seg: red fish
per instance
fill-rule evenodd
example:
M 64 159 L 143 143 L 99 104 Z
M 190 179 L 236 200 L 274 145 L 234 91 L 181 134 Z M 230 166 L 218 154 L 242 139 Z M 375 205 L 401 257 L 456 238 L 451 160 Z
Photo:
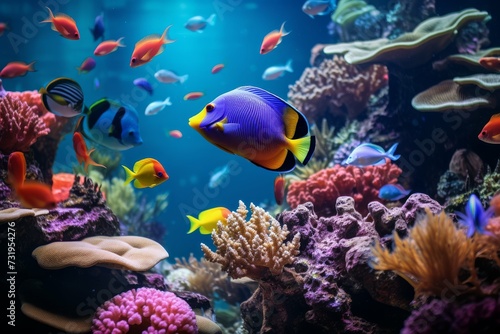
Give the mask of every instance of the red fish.
M 13 152 L 9 157 L 7 175 L 9 183 L 13 189 L 15 196 L 24 208 L 52 208 L 56 206 L 56 202 L 52 193 L 50 186 L 41 182 L 29 180 L 25 182 L 26 168 L 26 163 L 24 155 L 22 152 Z
M 0 22 L 0 35 L 1 37 L 8 28 L 8 25 L 6 23 L 2 22 Z
M 125 47 L 125 45 L 121 44 L 121 40 L 125 37 L 122 37 L 115 41 L 111 40 L 104 41 L 99 44 L 94 51 L 94 55 L 99 56 L 103 56 L 113 52 L 117 50 L 118 47 Z
M 482 66 L 487 69 L 496 71 L 500 71 L 500 58 L 496 57 L 482 57 L 481 59 L 480 57 L 479 64 Z
M 500 113 L 492 116 L 489 121 L 483 128 L 477 138 L 484 142 L 492 144 L 500 144 Z
M 88 151 L 87 146 L 83 137 L 80 132 L 75 132 L 73 136 L 73 145 L 79 164 L 84 163 L 84 169 L 87 174 L 88 170 L 88 166 L 91 165 L 99 167 L 103 167 L 106 168 L 104 165 L 96 163 L 90 156 L 95 149 Z
M 10 185 L 14 188 L 16 188 L 24 183 L 26 172 L 26 162 L 24 154 L 21 152 L 14 152 L 9 155 L 8 163 L 7 180 Z
M 6 65 L 0 72 L 0 77 L 3 78 L 12 78 L 20 76 L 25 76 L 28 71 L 32 72 L 36 71 L 35 70 L 33 66 L 35 62 L 34 61 L 28 64 L 18 61 L 14 61 L 16 62 L 11 62 Z
M 57 203 L 55 199 L 50 186 L 46 184 L 40 182 L 34 181 L 26 181 L 15 189 L 15 193 L 19 201 L 23 207 L 28 208 L 41 208 L 50 209 L 55 207 Z
M 186 94 L 183 99 L 186 100 L 193 100 L 201 98 L 204 94 L 205 93 L 199 92 L 192 92 L 187 94 Z
M 291 32 L 286 32 L 284 29 L 285 22 L 283 22 L 279 31 L 275 30 L 269 33 L 264 37 L 260 50 L 260 54 L 264 54 L 268 53 L 277 47 L 277 45 L 281 43 L 282 37 L 283 37 L 289 34 Z
M 130 62 L 130 67 L 136 67 L 144 64 L 152 60 L 153 57 L 162 53 L 164 48 L 162 45 L 175 42 L 172 40 L 168 40 L 168 31 L 171 26 L 168 26 L 165 30 L 161 36 L 155 35 L 150 35 L 145 37 L 136 43 Z
M 46 7 L 49 13 L 49 18 L 39 23 L 48 23 L 48 22 L 52 23 L 52 30 L 57 31 L 64 37 L 71 40 L 79 40 L 80 38 L 79 32 L 74 19 L 67 15 L 61 13 L 56 16 L 55 17 L 49 7 Z
M 211 71 L 212 74 L 215 74 L 219 72 L 224 68 L 224 64 L 218 64 L 214 66 Z
M 182 135 L 181 131 L 177 130 L 173 130 L 169 132 L 169 135 L 174 138 L 181 138 L 182 136 Z
M 280 174 L 275 178 L 274 185 L 274 194 L 276 202 L 278 205 L 282 205 L 284 200 L 285 194 L 285 180 L 284 175 Z

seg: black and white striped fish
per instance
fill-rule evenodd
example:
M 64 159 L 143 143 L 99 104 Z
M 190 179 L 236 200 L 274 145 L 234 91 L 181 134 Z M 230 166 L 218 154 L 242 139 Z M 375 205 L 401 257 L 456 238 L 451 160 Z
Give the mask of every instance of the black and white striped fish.
M 82 113 L 84 108 L 83 104 L 84 96 L 80 85 L 75 81 L 71 79 L 63 77 L 60 77 L 50 82 L 45 89 L 43 86 L 39 91 L 42 96 L 43 103 L 46 109 L 59 116 L 68 117 L 73 117 Z

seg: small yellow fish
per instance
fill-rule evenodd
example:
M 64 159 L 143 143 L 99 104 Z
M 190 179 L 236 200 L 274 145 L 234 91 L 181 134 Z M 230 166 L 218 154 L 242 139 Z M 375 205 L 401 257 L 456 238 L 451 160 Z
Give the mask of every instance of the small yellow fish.
M 217 207 L 203 211 L 199 214 L 198 219 L 188 215 L 187 216 L 191 224 L 190 230 L 186 233 L 190 234 L 199 228 L 201 234 L 210 234 L 216 227 L 218 222 L 220 221 L 224 224 L 227 223 L 226 219 L 231 212 L 231 211 L 226 208 L 222 207 Z
M 151 158 L 145 158 L 135 163 L 132 171 L 124 165 L 121 166 L 125 169 L 126 175 L 125 185 L 134 180 L 134 187 L 139 188 L 154 187 L 166 181 L 169 177 L 162 165 L 156 160 Z

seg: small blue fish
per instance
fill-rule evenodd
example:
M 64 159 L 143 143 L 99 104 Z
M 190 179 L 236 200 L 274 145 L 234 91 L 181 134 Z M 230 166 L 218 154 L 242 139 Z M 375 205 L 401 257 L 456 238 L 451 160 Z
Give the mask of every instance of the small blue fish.
M 490 208 L 485 211 L 478 197 L 474 194 L 472 194 L 469 199 L 466 205 L 465 209 L 466 213 L 458 212 L 454 212 L 459 218 L 459 222 L 463 225 L 468 228 L 467 233 L 467 237 L 471 237 L 475 232 L 488 235 L 494 235 L 485 229 L 490 219 L 493 215 L 493 210 Z
M 289 72 L 293 72 L 292 65 L 292 61 L 291 59 L 285 64 L 287 65 L 272 66 L 266 69 L 264 73 L 263 74 L 262 79 L 267 80 L 273 80 L 283 76 L 285 71 Z
M 101 99 L 93 104 L 85 111 L 85 115 L 79 122 L 77 126 L 77 131 L 80 131 L 85 137 L 110 149 L 122 151 L 142 144 L 143 141 L 140 135 L 138 122 L 139 122 L 137 111 L 132 107 L 116 101 L 108 99 Z
M 379 189 L 379 198 L 384 199 L 384 200 L 395 201 L 405 197 L 409 195 L 411 191 L 412 190 L 405 190 L 401 185 L 397 184 L 386 184 Z
M 186 28 L 191 31 L 200 33 L 205 29 L 207 25 L 213 26 L 215 24 L 216 14 L 212 14 L 206 19 L 205 19 L 201 16 L 195 16 L 191 18 L 186 22 L 185 27 Z
M 229 165 L 225 165 L 225 166 L 219 168 L 214 171 L 211 176 L 209 182 L 208 187 L 212 189 L 216 188 L 222 184 L 222 182 L 224 182 L 230 171 L 230 169 Z
M 154 74 L 154 76 L 159 82 L 164 83 L 174 83 L 178 82 L 183 83 L 188 79 L 188 75 L 177 75 L 175 72 L 163 69 L 161 69 Z
M 93 36 L 95 42 L 96 41 L 100 38 L 103 40 L 104 40 L 104 24 L 103 20 L 104 14 L 102 13 L 95 18 L 94 28 L 90 28 L 90 30 Z
M 314 18 L 314 15 L 327 15 L 335 10 L 337 6 L 336 4 L 336 0 L 309 0 L 304 3 L 304 4 L 302 8 L 302 11 L 312 18 Z
M 138 78 L 133 81 L 133 82 L 136 86 L 145 90 L 151 95 L 153 94 L 153 88 L 149 82 L 144 78 Z
M 348 157 L 341 163 L 344 165 L 352 165 L 358 167 L 363 167 L 375 165 L 381 165 L 385 164 L 385 159 L 388 158 L 394 161 L 400 158 L 400 155 L 394 155 L 396 149 L 399 143 L 395 143 L 386 153 L 383 148 L 377 145 L 368 143 L 364 143 L 355 148 Z

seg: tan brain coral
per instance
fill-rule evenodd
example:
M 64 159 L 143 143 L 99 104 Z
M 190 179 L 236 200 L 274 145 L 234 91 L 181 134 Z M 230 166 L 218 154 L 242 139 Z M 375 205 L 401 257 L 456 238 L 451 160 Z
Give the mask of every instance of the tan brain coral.
M 136 236 L 116 236 L 112 237 L 102 236 L 96 236 L 83 239 L 80 241 L 69 241 L 55 242 L 38 247 L 32 253 L 40 266 L 46 269 L 58 269 L 70 266 L 84 267 L 99 266 L 114 268 L 121 268 L 136 271 L 145 271 L 150 269 L 160 261 L 168 257 L 168 253 L 159 243 L 147 238 Z

